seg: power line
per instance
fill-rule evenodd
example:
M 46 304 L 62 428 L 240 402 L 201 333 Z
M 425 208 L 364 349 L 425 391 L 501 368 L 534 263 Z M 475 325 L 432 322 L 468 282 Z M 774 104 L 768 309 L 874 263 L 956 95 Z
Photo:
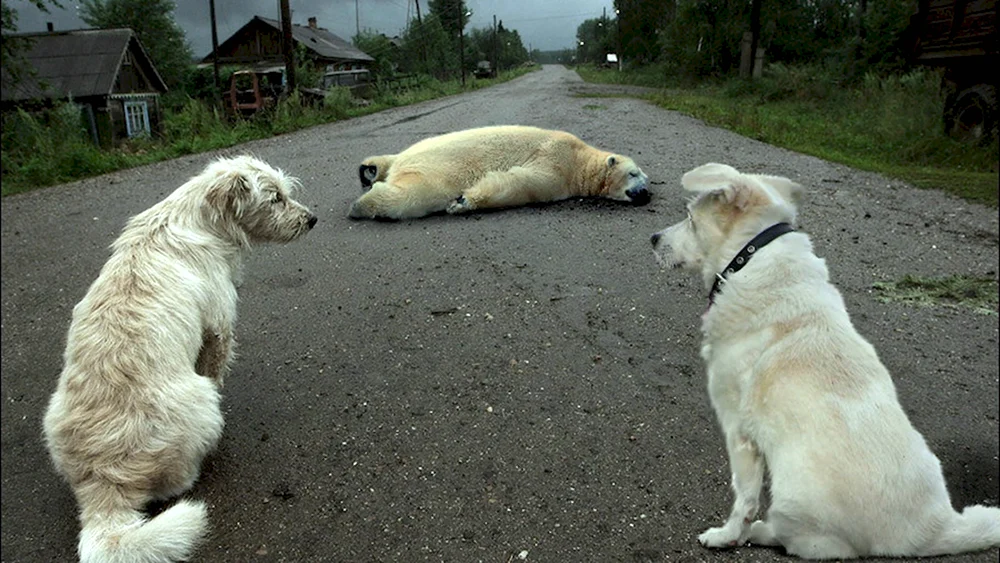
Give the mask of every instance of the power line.
M 573 14 L 557 16 L 547 16 L 531 18 L 501 18 L 506 21 L 513 22 L 541 21 L 555 19 L 562 19 L 582 17 L 590 16 L 596 18 L 600 15 L 593 12 L 589 12 L 587 13 Z

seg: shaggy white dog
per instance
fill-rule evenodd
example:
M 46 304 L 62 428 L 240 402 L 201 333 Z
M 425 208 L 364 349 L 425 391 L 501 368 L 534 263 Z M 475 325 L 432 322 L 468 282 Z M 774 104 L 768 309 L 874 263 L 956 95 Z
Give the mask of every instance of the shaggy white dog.
M 848 558 L 862 556 L 929 556 L 979 550 L 1000 544 L 1000 508 L 972 505 L 959 514 L 952 507 L 939 462 L 899 405 L 892 379 L 872 346 L 854 329 L 839 291 L 830 283 L 825 262 L 814 254 L 809 236 L 793 229 L 802 188 L 784 177 L 744 174 L 723 164 L 708 164 L 684 174 L 681 184 L 698 195 L 689 205 L 687 219 L 651 236 L 655 253 L 663 266 L 678 266 L 701 271 L 706 288 L 712 288 L 709 307 L 702 317 L 703 346 L 700 352 L 707 366 L 708 390 L 728 448 L 735 500 L 727 522 L 698 536 L 707 547 L 726 547 L 746 543 L 783 546 L 789 553 L 808 558 Z M 765 519 L 755 521 L 766 468 L 769 473 L 771 503 Z
M 188 558 L 208 527 L 205 504 L 183 499 L 150 520 L 142 512 L 149 501 L 173 498 L 189 489 L 197 478 L 202 458 L 218 443 L 223 427 L 219 393 L 233 355 L 238 283 L 243 256 L 255 243 L 292 241 L 310 230 L 317 219 L 308 209 L 288 196 L 297 180 L 251 156 L 216 160 L 164 200 L 132 218 L 112 247 L 114 252 L 81 302 L 74 307 L 64 358 L 64 367 L 44 418 L 44 435 L 56 468 L 70 484 L 78 502 L 82 527 L 78 549 L 83 562 L 167 562 Z

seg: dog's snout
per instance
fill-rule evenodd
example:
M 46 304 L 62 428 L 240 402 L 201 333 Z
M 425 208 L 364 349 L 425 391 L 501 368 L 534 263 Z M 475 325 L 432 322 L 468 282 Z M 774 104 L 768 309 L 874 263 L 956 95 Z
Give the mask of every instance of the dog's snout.
M 307 221 L 308 226 L 311 230 L 312 229 L 318 221 L 318 217 L 315 215 L 310 215 Z
M 650 240 L 651 244 L 655 247 L 658 243 L 661 238 L 661 234 L 659 233 L 654 233 L 650 238 Z

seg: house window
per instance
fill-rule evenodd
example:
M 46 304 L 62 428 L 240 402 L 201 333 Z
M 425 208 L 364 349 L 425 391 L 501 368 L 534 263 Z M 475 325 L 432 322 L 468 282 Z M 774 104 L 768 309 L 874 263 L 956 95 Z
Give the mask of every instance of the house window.
M 149 135 L 150 130 L 147 101 L 125 101 L 124 105 L 125 119 L 128 137 L 132 138 L 139 136 Z
M 132 57 L 130 52 L 126 50 L 124 54 L 123 61 L 123 65 L 131 65 L 132 63 Z

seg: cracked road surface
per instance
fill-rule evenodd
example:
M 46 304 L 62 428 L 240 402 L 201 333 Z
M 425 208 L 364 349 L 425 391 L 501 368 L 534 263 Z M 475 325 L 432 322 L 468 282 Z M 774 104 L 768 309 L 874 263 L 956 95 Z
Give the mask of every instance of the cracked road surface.
M 788 561 L 778 550 L 745 547 L 716 553 L 699 547 L 695 536 L 727 516 L 731 500 L 725 448 L 709 404 L 698 346 L 705 292 L 695 277 L 657 269 L 648 235 L 684 217 L 680 175 L 699 164 L 719 160 L 745 171 L 786 175 L 809 188 L 800 219 L 844 296 L 854 322 L 893 373 L 902 405 L 941 460 L 955 506 L 998 501 L 998 318 L 958 309 L 877 302 L 871 284 L 908 275 L 998 275 L 998 221 L 996 210 L 758 142 L 635 99 L 579 95 L 610 90 L 583 84 L 575 73 L 554 65 L 510 83 L 233 147 L 2 199 L 2 562 L 72 561 L 79 531 L 72 494 L 51 468 L 41 437 L 41 416 L 56 380 L 72 308 L 93 281 L 127 218 L 161 200 L 218 154 L 253 153 L 303 180 L 299 198 L 321 218 L 314 231 L 291 245 L 259 248 L 247 261 L 237 326 L 238 356 L 224 391 L 225 434 L 189 497 L 207 501 L 212 532 L 193 560 L 209 562 L 510 562 L 527 562 Z M 438 216 L 394 223 L 350 221 L 347 208 L 360 193 L 356 167 L 366 155 L 393 153 L 425 137 L 464 128 L 496 124 L 528 124 L 571 131 L 596 147 L 633 156 L 653 182 L 654 200 L 643 208 L 587 199 L 465 216 Z M 996 562 L 997 550 L 939 561 Z

